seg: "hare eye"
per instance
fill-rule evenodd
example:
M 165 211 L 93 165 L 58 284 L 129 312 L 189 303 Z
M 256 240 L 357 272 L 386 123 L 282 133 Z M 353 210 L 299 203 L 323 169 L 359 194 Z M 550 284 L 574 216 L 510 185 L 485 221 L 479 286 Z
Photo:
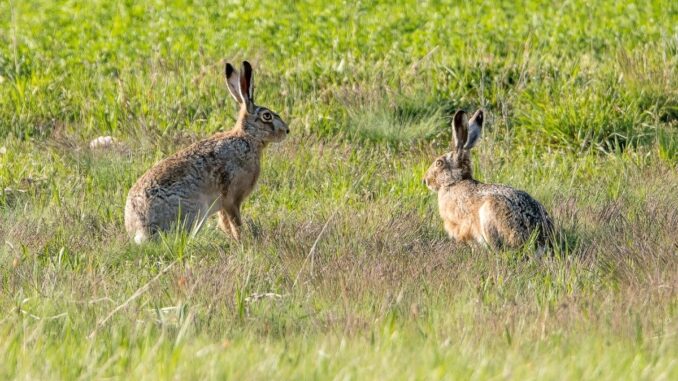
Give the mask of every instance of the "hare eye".
M 438 167 L 442 167 L 444 163 L 442 159 L 437 159 L 436 162 L 436 166 Z
M 262 115 L 262 119 L 267 122 L 272 120 L 272 114 L 269 112 L 264 112 Z

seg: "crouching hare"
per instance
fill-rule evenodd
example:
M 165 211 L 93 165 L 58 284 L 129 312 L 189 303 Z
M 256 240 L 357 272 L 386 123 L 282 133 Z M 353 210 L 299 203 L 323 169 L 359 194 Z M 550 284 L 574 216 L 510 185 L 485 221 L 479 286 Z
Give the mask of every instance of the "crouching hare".
M 220 229 L 231 234 L 235 240 L 239 240 L 241 223 L 240 207 L 242 202 L 252 191 L 259 176 L 262 152 L 268 143 L 283 141 L 289 132 L 288 126 L 277 114 L 267 108 L 255 105 L 252 66 L 244 61 L 241 74 L 228 62 L 225 67 L 226 80 L 229 91 L 240 107 L 239 115 L 236 124 L 230 131 L 217 133 L 211 137 L 196 143 L 157 163 L 138 179 L 129 192 L 125 208 L 125 228 L 138 245 L 161 231 L 166 231 L 176 224 L 185 229 L 197 229 L 208 216 L 218 211 Z
M 502 185 L 481 183 L 473 178 L 470 157 L 470 151 L 480 139 L 484 116 L 482 110 L 478 110 L 469 121 L 464 111 L 459 111 L 454 115 L 453 130 L 453 151 L 437 158 L 429 168 L 423 181 L 430 190 L 438 193 L 439 212 L 444 222 L 445 229 L 451 238 L 458 242 L 475 242 L 493 249 L 510 248 L 519 248 L 529 241 L 532 234 L 536 234 L 536 242 L 539 254 L 549 245 L 553 230 L 552 222 L 544 207 L 526 192 Z

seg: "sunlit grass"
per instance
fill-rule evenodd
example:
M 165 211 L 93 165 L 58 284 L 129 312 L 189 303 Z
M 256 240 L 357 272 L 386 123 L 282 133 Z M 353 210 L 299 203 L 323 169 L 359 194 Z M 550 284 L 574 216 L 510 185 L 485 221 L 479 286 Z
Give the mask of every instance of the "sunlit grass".
M 264 2 L 239 4 L 15 1 L 0 3 L 0 308 L 0 379 L 497 379 L 673 379 L 677 377 L 678 183 L 676 4 L 669 2 L 591 4 L 577 1 L 556 5 L 538 2 L 463 4 L 405 2 L 391 3 Z M 222 59 L 254 61 L 257 100 L 280 113 L 291 124 L 291 138 L 267 148 L 258 187 L 245 204 L 243 242 L 233 242 L 209 219 L 198 235 L 170 232 L 140 248 L 130 243 L 123 226 L 123 207 L 129 187 L 155 162 L 190 143 L 232 125 L 236 109 L 223 84 Z M 434 196 L 420 182 L 433 158 L 449 149 L 449 117 L 457 108 L 486 109 L 485 136 L 472 155 L 476 178 L 524 189 L 542 202 L 553 216 L 563 241 L 550 258 L 535 259 L 531 250 L 495 253 L 452 244 L 445 235 Z M 89 149 L 90 139 L 111 134 L 119 143 L 108 149 Z

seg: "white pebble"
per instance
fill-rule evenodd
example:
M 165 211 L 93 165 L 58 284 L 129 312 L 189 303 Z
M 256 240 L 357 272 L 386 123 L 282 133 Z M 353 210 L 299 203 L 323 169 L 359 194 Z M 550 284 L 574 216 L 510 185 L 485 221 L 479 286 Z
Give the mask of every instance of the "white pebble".
M 101 136 L 92 140 L 89 145 L 91 149 L 100 148 L 105 148 L 110 146 L 114 144 L 116 141 L 113 137 L 109 136 Z

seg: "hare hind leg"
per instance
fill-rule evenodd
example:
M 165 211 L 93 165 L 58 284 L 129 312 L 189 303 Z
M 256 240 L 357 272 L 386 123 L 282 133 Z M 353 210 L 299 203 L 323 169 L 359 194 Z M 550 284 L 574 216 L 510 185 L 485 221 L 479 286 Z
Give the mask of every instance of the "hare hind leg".
M 478 219 L 479 231 L 476 235 L 476 241 L 484 245 L 488 246 L 494 250 L 500 250 L 504 245 L 500 232 L 497 226 L 498 223 L 497 218 L 493 210 L 492 206 L 489 202 L 485 202 L 479 209 L 478 214 Z

